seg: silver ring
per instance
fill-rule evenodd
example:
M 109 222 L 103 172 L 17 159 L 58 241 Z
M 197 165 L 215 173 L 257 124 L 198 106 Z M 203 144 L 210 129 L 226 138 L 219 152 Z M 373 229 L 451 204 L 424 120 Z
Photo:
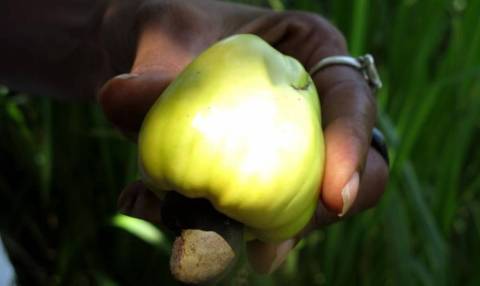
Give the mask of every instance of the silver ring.
M 321 60 L 311 68 L 309 72 L 312 77 L 316 72 L 317 72 L 326 67 L 333 65 L 343 65 L 350 66 L 360 71 L 365 79 L 374 91 L 379 89 L 382 87 L 382 83 L 376 68 L 373 57 L 369 54 L 364 55 L 356 58 L 348 56 L 335 56 L 327 57 Z

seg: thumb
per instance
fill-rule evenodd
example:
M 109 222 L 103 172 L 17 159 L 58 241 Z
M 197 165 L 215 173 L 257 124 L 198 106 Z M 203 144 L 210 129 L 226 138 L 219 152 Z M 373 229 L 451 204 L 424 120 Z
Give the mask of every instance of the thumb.
M 100 91 L 98 96 L 98 100 L 107 118 L 126 135 L 135 137 L 139 130 L 143 120 L 149 109 L 164 90 L 175 77 L 176 73 L 159 72 L 151 71 L 140 74 L 132 73 L 119 75 L 109 80 Z
M 166 30 L 156 24 L 144 28 L 139 38 L 135 58 L 130 73 L 119 75 L 109 80 L 100 91 L 98 98 L 100 104 L 106 116 L 114 125 L 131 138 L 135 137 L 147 112 L 151 106 L 167 87 L 176 77 L 207 44 L 202 41 L 188 38 L 181 43 L 172 35 L 172 31 Z

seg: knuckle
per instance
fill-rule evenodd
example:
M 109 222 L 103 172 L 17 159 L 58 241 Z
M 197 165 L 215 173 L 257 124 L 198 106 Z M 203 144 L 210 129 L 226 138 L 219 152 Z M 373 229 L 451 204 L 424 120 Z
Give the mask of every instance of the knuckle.
M 190 23 L 196 22 L 192 19 L 196 19 L 200 16 L 198 10 L 191 6 L 183 4 L 185 3 L 178 1 L 165 0 L 167 1 L 147 1 L 141 5 L 140 5 L 135 14 L 136 24 L 136 28 L 137 30 L 150 25 L 167 28 L 172 30 L 185 32 L 185 29 L 192 29 L 192 24 Z
M 164 18 L 170 14 L 166 12 L 172 11 L 172 1 L 146 1 L 140 5 L 136 12 L 137 25 L 141 26 L 141 25 Z
M 375 97 L 370 87 L 366 81 L 361 76 L 357 76 L 347 80 L 343 81 L 338 84 L 338 87 L 351 90 L 355 94 L 359 96 L 359 101 L 358 105 L 360 113 L 366 118 L 367 118 L 373 114 L 377 115 L 376 114 L 377 110 L 377 102 Z
M 321 59 L 327 56 L 343 54 L 348 54 L 347 46 L 345 38 L 341 32 L 332 24 L 325 19 L 318 15 L 310 12 L 296 11 L 290 11 L 283 14 L 284 20 L 294 31 L 291 31 L 297 42 L 302 42 L 302 58 L 300 59 L 308 69 Z
M 141 33 L 144 29 L 154 27 L 157 33 L 162 33 L 169 37 L 173 37 L 184 45 L 190 45 L 198 42 L 202 49 L 211 44 L 212 40 L 217 38 L 222 28 L 218 26 L 218 15 L 213 15 L 201 7 L 200 3 L 196 3 L 187 4 L 183 1 L 166 0 L 168 1 L 149 1 L 139 7 L 136 14 L 136 21 L 135 28 L 137 33 Z
M 338 48 L 342 48 L 346 47 L 346 41 L 344 36 L 335 26 L 325 19 L 319 15 L 311 12 L 297 11 L 293 11 L 291 12 L 286 12 L 289 19 L 294 22 L 300 24 L 300 26 L 309 31 L 309 36 L 322 41 L 324 43 L 328 43 Z
M 352 94 L 357 102 L 357 110 L 367 118 L 373 114 L 376 114 L 377 110 L 377 102 L 375 97 L 371 89 L 368 85 L 366 81 L 359 75 L 357 71 L 353 70 L 348 70 L 352 76 L 346 79 L 341 80 L 337 81 L 333 81 L 330 90 L 331 94 L 337 95 L 340 94 Z

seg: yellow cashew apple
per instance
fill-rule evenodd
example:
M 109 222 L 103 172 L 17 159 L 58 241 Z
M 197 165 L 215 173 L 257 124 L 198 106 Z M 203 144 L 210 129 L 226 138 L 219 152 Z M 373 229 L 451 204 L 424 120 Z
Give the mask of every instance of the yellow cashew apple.
M 279 241 L 293 236 L 305 226 L 312 216 L 317 204 L 324 163 L 324 144 L 321 126 L 320 104 L 314 84 L 309 75 L 298 61 L 277 51 L 257 36 L 244 34 L 229 37 L 213 45 L 198 56 L 169 86 L 150 109 L 143 123 L 139 136 L 139 161 L 144 181 L 155 192 L 176 191 L 189 198 L 207 198 L 218 211 L 244 224 L 248 235 L 264 241 Z

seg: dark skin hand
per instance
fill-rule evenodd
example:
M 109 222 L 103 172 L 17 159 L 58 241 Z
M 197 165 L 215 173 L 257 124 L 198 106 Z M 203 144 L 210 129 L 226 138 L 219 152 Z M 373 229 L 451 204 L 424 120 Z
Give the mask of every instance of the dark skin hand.
M 348 54 L 346 43 L 340 32 L 318 15 L 302 12 L 277 13 L 269 10 L 217 1 L 201 0 L 158 0 L 114 1 L 108 2 L 84 0 L 71 7 L 61 1 L 49 0 L 49 8 L 30 9 L 33 13 L 21 8 L 30 1 L 20 0 L 0 3 L 0 21 L 20 25 L 17 19 L 30 19 L 21 23 L 23 33 L 14 33 L 12 29 L 0 28 L 0 39 L 7 39 L 0 54 L 0 82 L 28 91 L 44 91 L 48 94 L 69 94 L 73 97 L 85 97 L 97 93 L 99 102 L 110 121 L 131 139 L 135 140 L 145 114 L 162 92 L 195 57 L 213 43 L 230 35 L 241 33 L 257 34 L 283 53 L 296 58 L 309 70 L 315 63 L 327 56 Z M 326 166 L 317 211 L 308 226 L 294 238 L 277 244 L 254 241 L 248 243 L 248 251 L 251 264 L 257 272 L 268 273 L 276 269 L 299 240 L 313 230 L 375 206 L 383 193 L 388 179 L 388 166 L 378 152 L 370 147 L 371 132 L 376 120 L 375 99 L 361 74 L 352 68 L 343 66 L 331 66 L 316 73 L 313 77 L 320 97 L 326 149 Z M 123 212 L 161 225 L 160 200 L 138 181 L 125 188 L 119 199 L 119 206 Z M 53 36 L 56 41 L 44 41 L 50 35 L 34 29 L 56 29 L 67 27 Z M 22 11 L 22 14 L 8 14 L 10 11 Z M 57 7 L 56 13 L 52 14 L 52 7 Z
M 347 54 L 347 47 L 341 34 L 330 24 L 319 16 L 300 12 L 277 13 L 267 10 L 218 2 L 202 1 L 158 1 L 144 7 L 141 13 L 142 17 L 133 64 L 129 74 L 114 78 L 107 82 L 100 93 L 99 100 L 110 120 L 128 135 L 134 138 L 148 109 L 168 85 L 192 59 L 214 42 L 233 34 L 244 33 L 257 34 L 283 53 L 297 58 L 307 69 L 326 56 Z M 384 191 L 388 176 L 388 169 L 384 160 L 370 145 L 370 138 L 376 115 L 375 101 L 368 86 L 358 71 L 348 67 L 334 66 L 316 73 L 313 78 L 320 96 L 326 145 L 326 165 L 320 200 L 315 217 L 302 233 L 290 240 L 274 244 L 255 241 L 247 243 L 250 262 L 257 271 L 264 273 L 273 271 L 285 258 L 289 250 L 304 236 L 314 229 L 340 220 L 339 214 L 352 215 L 375 205 Z M 161 224 L 160 201 L 140 184 L 136 183 L 124 190 L 118 203 L 124 212 Z M 349 182 L 351 193 L 345 202 L 341 192 Z

